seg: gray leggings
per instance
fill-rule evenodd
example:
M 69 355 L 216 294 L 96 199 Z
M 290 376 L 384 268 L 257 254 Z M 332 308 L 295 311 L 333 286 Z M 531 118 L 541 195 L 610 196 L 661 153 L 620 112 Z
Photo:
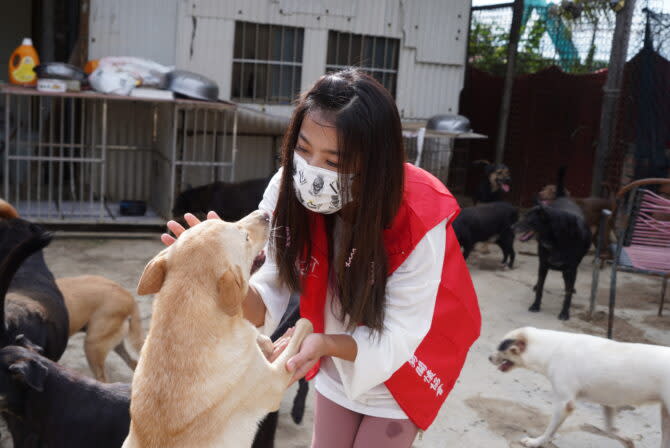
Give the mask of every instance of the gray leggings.
M 369 416 L 355 412 L 338 405 L 316 392 L 316 402 L 314 414 L 314 427 L 311 448 L 368 448 L 373 447 L 396 448 L 410 448 L 419 429 L 408 419 L 394 419 Z

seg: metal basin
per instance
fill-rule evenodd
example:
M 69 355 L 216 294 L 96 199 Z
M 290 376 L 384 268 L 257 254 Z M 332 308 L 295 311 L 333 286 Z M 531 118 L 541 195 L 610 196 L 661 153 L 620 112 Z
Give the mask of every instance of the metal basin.
M 189 98 L 211 101 L 217 101 L 219 93 L 218 85 L 213 81 L 199 74 L 183 70 L 175 70 L 166 74 L 166 89 Z

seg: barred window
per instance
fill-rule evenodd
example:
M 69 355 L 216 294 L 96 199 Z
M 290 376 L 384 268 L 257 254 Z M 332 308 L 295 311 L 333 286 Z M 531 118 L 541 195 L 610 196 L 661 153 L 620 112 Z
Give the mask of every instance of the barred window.
M 237 21 L 235 28 L 232 86 L 231 93 L 232 99 L 245 102 L 284 104 L 290 104 L 300 90 L 303 49 L 304 30 L 300 28 Z
M 331 72 L 350 66 L 357 66 L 376 78 L 395 97 L 398 67 L 399 39 L 361 35 L 329 30 L 326 71 Z

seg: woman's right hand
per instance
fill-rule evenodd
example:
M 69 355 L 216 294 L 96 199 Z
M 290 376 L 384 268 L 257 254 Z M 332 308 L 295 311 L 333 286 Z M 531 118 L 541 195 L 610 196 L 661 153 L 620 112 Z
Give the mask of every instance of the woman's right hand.
M 167 246 L 172 245 L 176 240 L 186 229 L 182 225 L 175 221 L 171 220 L 167 222 L 168 229 L 176 236 L 174 237 L 166 233 L 161 235 L 161 241 Z M 189 227 L 193 227 L 201 222 L 196 216 L 190 213 L 185 213 L 184 218 Z M 207 215 L 207 219 L 221 219 L 217 213 L 213 211 L 209 211 Z

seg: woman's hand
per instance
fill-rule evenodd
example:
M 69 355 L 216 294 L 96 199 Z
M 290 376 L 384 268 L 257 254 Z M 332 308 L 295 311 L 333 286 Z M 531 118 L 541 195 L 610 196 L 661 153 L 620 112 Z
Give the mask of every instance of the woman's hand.
M 161 235 L 161 241 L 167 246 L 172 245 L 176 240 L 186 229 L 180 224 L 175 221 L 169 220 L 167 224 L 168 229 L 176 236 L 174 237 L 166 233 Z M 189 226 L 189 227 L 193 227 L 201 222 L 197 217 L 190 213 L 186 213 L 184 217 L 185 220 Z M 207 219 L 221 219 L 216 212 L 210 211 L 207 215 Z
M 289 384 L 292 384 L 305 376 L 318 360 L 323 356 L 327 355 L 327 348 L 326 335 L 319 333 L 311 333 L 302 342 L 299 352 L 287 361 L 286 367 L 288 371 L 294 373 Z
M 294 327 L 290 327 L 280 338 L 273 342 L 273 350 L 271 354 L 267 358 L 270 363 L 274 362 L 285 349 L 290 341 L 295 329 Z

